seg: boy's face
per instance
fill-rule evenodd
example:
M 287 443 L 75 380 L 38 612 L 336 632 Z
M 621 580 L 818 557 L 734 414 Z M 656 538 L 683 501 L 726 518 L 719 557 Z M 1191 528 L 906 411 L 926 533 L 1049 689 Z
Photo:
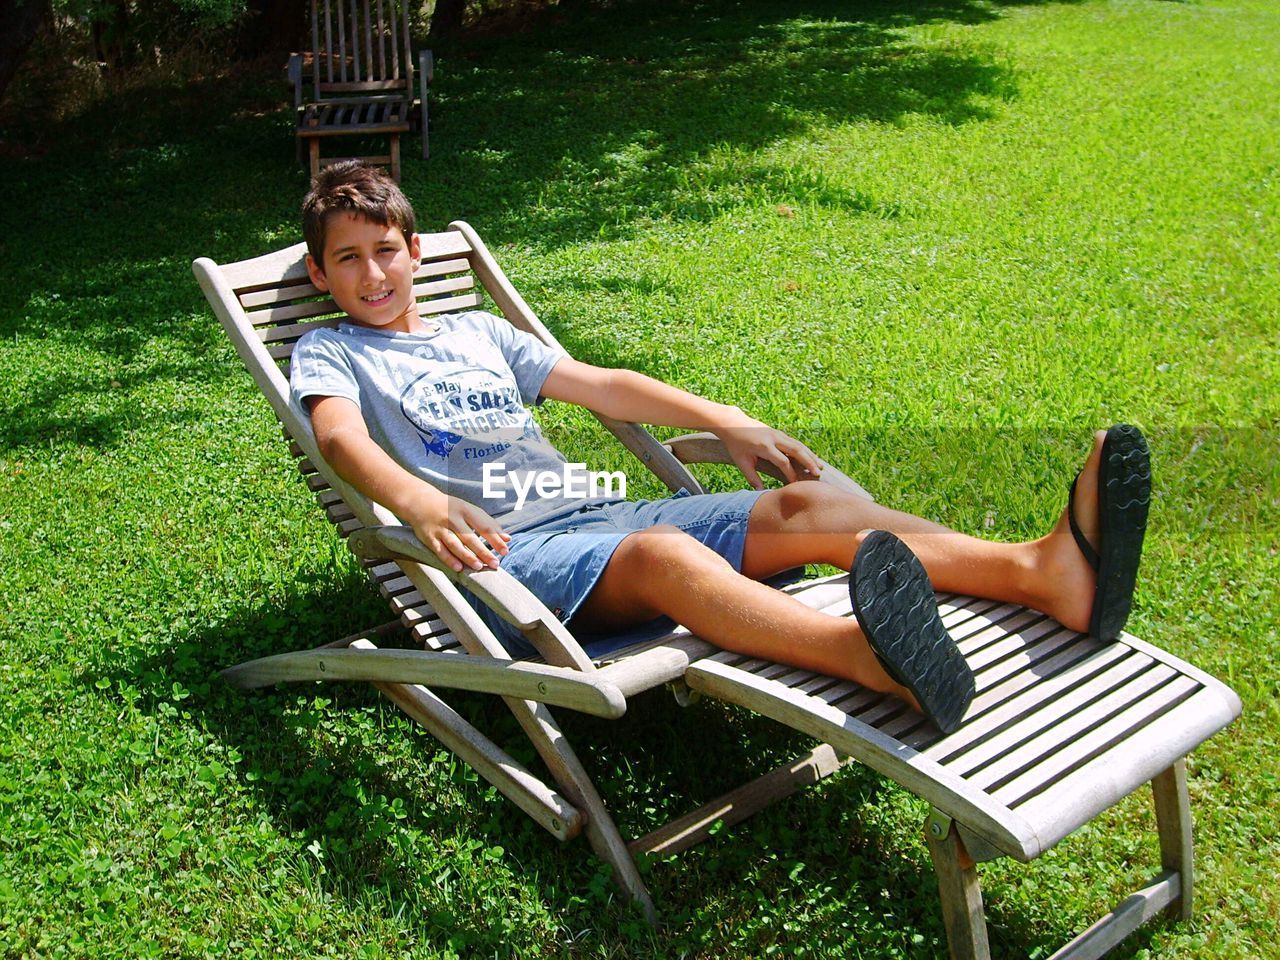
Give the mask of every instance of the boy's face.
M 398 227 L 390 224 L 383 226 L 350 212 L 331 215 L 328 222 L 322 264 L 317 264 L 309 254 L 306 264 L 312 281 L 319 289 L 330 293 L 339 307 L 357 324 L 384 330 L 409 333 L 423 332 L 426 328 L 419 316 L 413 292 L 413 274 L 420 262 L 419 239 L 414 235 L 409 246 Z

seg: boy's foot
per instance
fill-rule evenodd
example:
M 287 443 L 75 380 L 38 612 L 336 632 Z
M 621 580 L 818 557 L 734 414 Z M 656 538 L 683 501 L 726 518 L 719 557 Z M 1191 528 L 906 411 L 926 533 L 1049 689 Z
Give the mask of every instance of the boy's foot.
M 868 534 L 857 551 L 850 571 L 849 588 L 854 613 L 870 647 L 889 677 L 909 690 L 924 712 L 947 734 L 956 730 L 975 693 L 974 675 L 940 620 L 934 591 L 921 563 L 906 545 L 891 533 L 877 530 Z
M 1138 427 L 1118 424 L 1107 430 L 1095 455 L 1073 482 L 1065 516 L 1066 524 L 1078 550 L 1095 575 L 1087 631 L 1099 639 L 1110 641 L 1118 637 L 1129 615 L 1150 504 L 1151 472 L 1148 446 Z M 1096 458 L 1096 472 L 1088 475 Z

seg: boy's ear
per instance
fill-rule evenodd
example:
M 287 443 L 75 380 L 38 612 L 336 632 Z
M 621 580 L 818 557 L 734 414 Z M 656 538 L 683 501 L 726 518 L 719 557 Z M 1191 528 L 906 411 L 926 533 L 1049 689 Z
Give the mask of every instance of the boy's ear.
M 305 261 L 309 277 L 314 285 L 320 290 L 324 292 L 328 292 L 327 280 L 321 268 L 316 262 L 311 254 L 307 254 Z
M 421 260 L 421 249 L 420 236 L 415 232 L 412 236 L 409 246 L 410 255 L 416 266 Z

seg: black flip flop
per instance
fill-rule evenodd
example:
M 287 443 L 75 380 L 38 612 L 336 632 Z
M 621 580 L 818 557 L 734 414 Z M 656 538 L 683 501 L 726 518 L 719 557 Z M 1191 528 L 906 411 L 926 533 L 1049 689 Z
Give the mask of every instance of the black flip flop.
M 1099 470 L 1098 501 L 1100 524 L 1100 550 L 1095 550 L 1082 533 L 1075 518 L 1074 497 L 1078 476 L 1072 483 L 1068 506 L 1069 525 L 1077 546 L 1098 576 L 1090 621 L 1090 634 L 1104 641 L 1116 640 L 1125 624 L 1130 611 L 1150 504 L 1151 476 L 1149 448 L 1139 428 L 1129 425 L 1114 425 L 1106 433 Z
M 853 611 L 869 645 L 890 677 L 910 690 L 925 711 L 944 733 L 955 732 L 975 694 L 975 677 L 940 619 L 934 591 L 923 567 L 911 550 L 893 534 L 879 530 L 871 532 L 860 545 L 850 571 L 849 588 Z

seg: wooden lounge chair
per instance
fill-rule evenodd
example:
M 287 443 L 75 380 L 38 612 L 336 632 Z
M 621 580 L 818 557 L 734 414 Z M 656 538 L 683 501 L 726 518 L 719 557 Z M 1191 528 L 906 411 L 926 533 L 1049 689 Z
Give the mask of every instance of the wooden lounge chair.
M 313 179 L 323 165 L 349 158 L 389 166 L 394 180 L 400 181 L 400 137 L 416 127 L 421 130 L 423 159 L 429 156 L 427 91 L 434 71 L 431 51 L 420 50 L 417 65 L 418 90 L 415 94 L 415 65 L 411 53 L 409 3 L 405 0 L 310 0 L 311 51 L 307 54 L 292 54 L 287 68 L 294 92 L 299 161 L 305 146 Z M 388 155 L 320 158 L 322 140 L 339 136 L 369 138 L 387 136 L 389 144 Z
M 334 304 L 308 283 L 303 244 L 223 267 L 202 258 L 193 267 L 213 308 L 284 426 L 312 490 L 424 651 L 377 649 L 377 630 L 315 650 L 269 657 L 228 669 L 225 676 L 240 687 L 322 678 L 368 680 L 561 841 L 584 833 L 624 889 L 653 917 L 653 907 L 633 859 L 638 853 L 670 854 L 704 839 L 719 820 L 730 824 L 855 759 L 893 779 L 932 805 L 924 833 L 936 867 L 952 957 L 989 956 L 976 863 L 1004 856 L 1028 862 L 1131 792 L 1151 782 L 1161 851 L 1161 872 L 1056 956 L 1097 957 L 1158 911 L 1186 918 L 1192 911 L 1192 830 L 1184 757 L 1240 713 L 1240 701 L 1227 686 L 1130 635 L 1104 644 L 1024 608 L 961 596 L 938 596 L 945 621 L 977 674 L 978 696 L 962 728 L 948 736 L 896 700 L 829 677 L 720 651 L 684 630 L 598 658 L 582 647 L 532 595 L 502 571 L 454 574 L 381 507 L 348 488 L 319 457 L 309 426 L 288 405 L 287 367 L 293 342 L 313 325 L 336 323 Z M 812 752 L 643 837 L 627 844 L 551 714 L 554 705 L 616 718 L 632 695 L 662 684 L 740 704 L 816 738 Z M 415 288 L 425 314 L 480 307 L 487 297 L 510 322 L 552 344 L 556 341 L 510 284 L 471 227 L 457 221 L 444 233 L 421 236 L 423 257 Z M 445 704 L 434 690 L 452 686 L 502 695 L 550 771 L 550 783 L 522 767 Z M 715 437 L 700 434 L 662 444 L 636 425 L 602 420 L 669 488 L 701 489 L 686 462 L 728 462 Z M 521 627 L 541 654 L 541 662 L 514 662 L 462 597 L 461 589 L 471 589 L 509 621 Z M 843 574 L 785 588 L 810 606 L 847 617 L 850 603 Z M 823 480 L 866 495 L 857 484 L 830 467 Z

